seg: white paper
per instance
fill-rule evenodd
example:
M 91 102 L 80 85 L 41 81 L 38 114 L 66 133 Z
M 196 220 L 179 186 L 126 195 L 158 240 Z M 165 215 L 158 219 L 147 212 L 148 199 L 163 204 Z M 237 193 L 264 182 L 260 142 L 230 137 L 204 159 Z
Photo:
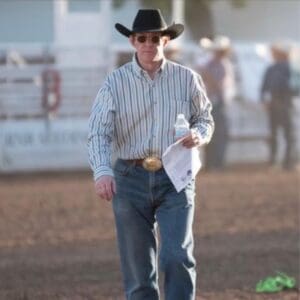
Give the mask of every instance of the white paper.
M 197 147 L 189 148 L 184 147 L 181 143 L 181 139 L 175 143 L 169 146 L 164 153 L 162 157 L 162 162 L 165 170 L 170 179 L 175 187 L 177 192 L 180 192 L 197 174 L 201 167 L 200 153 Z

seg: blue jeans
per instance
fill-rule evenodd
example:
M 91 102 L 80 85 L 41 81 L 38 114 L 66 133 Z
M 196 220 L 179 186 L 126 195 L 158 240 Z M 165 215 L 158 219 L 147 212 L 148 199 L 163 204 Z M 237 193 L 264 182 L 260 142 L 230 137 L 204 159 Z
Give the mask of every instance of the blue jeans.
M 196 279 L 195 262 L 193 255 L 193 237 L 192 226 L 194 214 L 194 205 L 195 185 L 194 181 L 190 182 L 186 188 L 178 194 L 163 168 L 156 172 L 148 172 L 141 166 L 122 160 L 117 160 L 114 169 L 117 188 L 117 192 L 113 200 L 113 205 L 122 270 L 126 294 L 126 298 L 132 300 L 154 300 L 159 299 L 158 278 L 158 265 L 156 223 L 159 228 L 161 241 L 159 266 L 164 273 L 164 288 L 166 300 L 190 300 L 195 299 L 195 283 Z

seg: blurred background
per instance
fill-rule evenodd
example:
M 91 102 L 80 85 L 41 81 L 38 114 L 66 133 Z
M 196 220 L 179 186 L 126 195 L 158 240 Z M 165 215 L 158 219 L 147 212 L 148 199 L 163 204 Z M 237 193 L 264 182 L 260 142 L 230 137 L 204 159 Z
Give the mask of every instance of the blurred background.
M 300 209 L 299 199 L 300 107 L 299 87 L 300 83 L 300 0 L 67 0 L 0 0 L 0 299 L 19 300 L 75 300 L 124 299 L 111 206 L 95 196 L 92 177 L 88 164 L 87 147 L 88 117 L 98 90 L 108 73 L 132 59 L 133 50 L 126 39 L 113 28 L 116 21 L 131 29 L 137 9 L 159 7 L 169 24 L 174 21 L 185 24 L 184 35 L 170 43 L 166 51 L 166 56 L 189 67 L 202 75 L 214 107 L 215 119 L 219 121 L 215 137 L 217 153 L 215 157 L 208 157 L 213 150 L 205 149 L 201 152 L 206 168 L 199 173 L 197 180 L 195 231 L 195 253 L 198 263 L 197 300 L 204 300 L 294 300 L 299 299 L 300 261 L 299 245 Z M 255 284 L 266 276 L 275 275 L 278 270 L 296 278 L 296 288 L 277 294 L 255 294 Z M 278 145 L 271 158 L 272 135 L 269 121 L 273 94 L 268 90 L 272 85 L 277 94 L 283 81 L 289 91 L 287 98 L 280 96 L 280 110 L 288 114 L 275 118 L 280 130 L 276 131 Z M 266 71 L 274 64 L 274 48 L 279 56 L 289 67 L 289 77 L 275 75 L 273 84 L 266 83 Z M 223 62 L 210 73 L 210 64 L 217 52 Z M 285 165 L 286 149 L 290 150 L 291 165 Z
M 200 39 L 206 37 L 227 36 L 230 40 L 231 51 L 230 57 L 233 67 L 233 84 L 227 86 L 227 91 L 234 90 L 226 106 L 229 130 L 229 139 L 224 165 L 242 162 L 266 162 L 268 158 L 268 145 L 269 137 L 268 118 L 261 100 L 261 89 L 264 72 L 272 62 L 269 47 L 274 42 L 289 43 L 290 47 L 289 55 L 290 63 L 295 71 L 300 70 L 299 37 L 300 2 L 295 0 L 282 1 L 278 0 L 209 0 L 175 0 L 171 1 L 157 0 L 148 1 L 96 0 L 1 0 L 0 6 L 0 173 L 10 172 L 58 169 L 88 168 L 86 150 L 87 118 L 97 92 L 106 75 L 115 68 L 130 60 L 132 56 L 132 49 L 127 40 L 114 29 L 114 24 L 119 21 L 130 29 L 137 10 L 142 7 L 159 7 L 169 24 L 174 21 L 185 23 L 185 31 L 182 37 L 171 43 L 168 52 L 171 58 L 184 64 L 199 72 L 210 54 L 199 43 Z M 299 101 L 294 100 L 295 133 L 299 132 Z M 282 158 L 284 149 L 283 143 L 279 143 L 278 159 Z M 297 139 L 297 153 L 299 153 L 299 139 Z

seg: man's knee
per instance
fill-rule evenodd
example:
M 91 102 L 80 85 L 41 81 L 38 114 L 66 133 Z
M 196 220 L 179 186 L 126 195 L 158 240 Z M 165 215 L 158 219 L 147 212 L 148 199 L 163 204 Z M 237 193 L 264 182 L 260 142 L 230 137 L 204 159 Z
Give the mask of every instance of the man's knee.
M 165 251 L 161 252 L 160 261 L 160 267 L 162 271 L 166 271 L 168 269 L 176 269 L 184 267 L 186 268 L 190 268 L 195 267 L 195 260 L 192 254 L 187 251 L 186 249 L 182 249 L 179 251 Z

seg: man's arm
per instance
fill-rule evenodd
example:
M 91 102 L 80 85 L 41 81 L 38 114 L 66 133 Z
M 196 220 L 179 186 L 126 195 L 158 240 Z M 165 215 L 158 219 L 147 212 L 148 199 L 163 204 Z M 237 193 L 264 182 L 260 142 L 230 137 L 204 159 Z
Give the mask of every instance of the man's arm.
M 89 154 L 89 161 L 94 174 L 95 186 L 97 195 L 107 200 L 110 200 L 115 192 L 115 184 L 113 176 L 113 172 L 111 166 L 111 146 L 113 137 L 114 119 L 114 105 L 112 96 L 108 87 L 106 86 L 100 89 L 94 103 L 90 117 L 89 122 L 88 150 Z
M 211 113 L 212 109 L 212 105 L 210 101 L 207 96 L 205 87 L 202 80 L 201 76 L 195 73 L 191 85 L 191 91 L 192 97 L 191 108 L 192 116 L 190 120 L 191 134 L 190 138 L 193 139 L 197 146 L 200 146 L 209 143 L 213 133 L 214 129 L 214 123 L 213 118 Z M 193 143 L 190 141 L 189 146 Z
M 268 67 L 263 76 L 260 91 L 260 97 L 261 101 L 265 103 L 269 103 L 271 99 L 271 94 L 270 77 L 270 67 Z

